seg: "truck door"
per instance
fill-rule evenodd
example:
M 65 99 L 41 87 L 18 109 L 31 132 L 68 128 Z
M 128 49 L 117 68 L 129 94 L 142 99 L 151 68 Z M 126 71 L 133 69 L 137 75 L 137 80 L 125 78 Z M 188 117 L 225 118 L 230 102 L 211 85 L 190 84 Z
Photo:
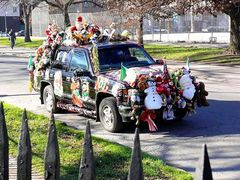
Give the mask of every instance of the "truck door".
M 94 104 L 95 93 L 92 92 L 91 89 L 94 89 L 95 84 L 91 77 L 90 64 L 88 60 L 86 51 L 85 50 L 75 49 L 70 52 L 71 58 L 70 65 L 68 73 L 68 78 L 72 78 L 71 79 L 70 83 L 66 86 L 71 89 L 71 95 L 70 93 L 72 99 L 72 103 L 80 107 L 84 107 L 92 109 L 91 103 L 92 104 Z
M 54 61 L 52 62 L 51 67 L 49 74 L 49 77 L 53 84 L 54 89 L 54 93 L 58 98 L 59 99 L 64 99 L 65 96 L 63 88 L 64 87 L 64 83 L 63 81 L 65 72 L 69 64 L 66 59 L 67 59 L 68 53 L 68 51 L 63 50 L 59 50 L 57 53 L 57 54 Z

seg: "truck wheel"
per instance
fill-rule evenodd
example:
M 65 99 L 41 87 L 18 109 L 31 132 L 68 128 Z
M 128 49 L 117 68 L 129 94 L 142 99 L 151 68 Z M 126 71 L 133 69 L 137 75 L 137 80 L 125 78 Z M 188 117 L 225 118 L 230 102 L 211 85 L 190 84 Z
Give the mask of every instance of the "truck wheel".
M 51 111 L 54 113 L 58 112 L 59 109 L 57 108 L 56 103 L 57 101 L 54 94 L 53 89 L 51 85 L 49 85 L 45 87 L 43 93 L 43 100 L 46 108 L 48 112 L 52 112 Z
M 113 97 L 108 97 L 104 99 L 103 99 L 100 104 L 99 109 L 99 115 L 101 123 L 106 130 L 110 132 L 118 132 L 122 129 L 123 125 L 122 119 L 118 111 L 118 109 L 116 103 L 116 99 Z

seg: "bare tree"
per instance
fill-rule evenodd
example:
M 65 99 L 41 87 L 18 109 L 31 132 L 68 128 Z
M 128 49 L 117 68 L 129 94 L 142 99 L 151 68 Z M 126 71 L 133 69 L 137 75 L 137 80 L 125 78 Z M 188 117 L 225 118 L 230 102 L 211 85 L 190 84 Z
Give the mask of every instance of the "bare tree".
M 214 15 L 217 15 L 218 11 L 226 14 L 230 16 L 231 21 L 230 40 L 229 52 L 232 54 L 240 54 L 240 0 L 189 0 L 176 0 L 176 4 L 179 10 L 183 12 L 189 10 L 192 6 L 196 14 L 197 13 L 203 13 L 208 12 Z
M 64 23 L 65 27 L 66 27 L 70 25 L 70 21 L 69 14 L 68 15 L 69 8 L 72 4 L 89 3 L 93 4 L 99 7 L 102 7 L 102 5 L 93 0 L 44 0 L 46 3 L 53 7 L 58 8 L 56 9 L 60 10 L 64 17 Z
M 167 17 L 171 16 L 173 11 L 171 11 L 171 4 L 174 0 L 104 0 L 104 7 L 105 7 L 112 12 L 125 17 L 127 20 L 125 21 L 134 20 L 138 22 L 138 23 L 136 31 L 138 43 L 143 46 L 143 21 L 144 17 L 148 17 L 149 15 L 156 19 L 162 18 L 163 17 Z
M 23 17 L 25 25 L 25 42 L 31 42 L 30 33 L 30 19 L 32 11 L 35 7 L 37 7 L 41 0 L 12 0 L 8 1 L 4 0 L 0 0 L 0 2 L 5 2 L 4 5 L 6 5 L 6 6 L 11 4 L 20 5 L 22 9 L 23 13 Z

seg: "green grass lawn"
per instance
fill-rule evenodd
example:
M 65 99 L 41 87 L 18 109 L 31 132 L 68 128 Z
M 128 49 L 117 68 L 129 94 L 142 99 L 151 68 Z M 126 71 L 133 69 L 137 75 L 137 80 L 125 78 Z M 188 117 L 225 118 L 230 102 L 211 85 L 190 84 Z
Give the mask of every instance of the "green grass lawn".
M 188 47 L 184 47 L 177 45 L 169 45 L 149 44 L 145 44 L 145 48 L 150 55 L 156 59 L 163 58 L 167 60 L 171 60 L 184 61 L 189 57 L 191 62 L 217 63 L 222 64 L 240 64 L 240 56 L 236 55 L 227 55 L 223 53 L 227 50 L 223 48 L 208 48 Z M 32 38 L 32 42 L 25 43 L 23 37 L 17 37 L 16 43 L 15 47 L 35 48 L 40 47 L 38 46 L 42 45 L 43 40 L 34 38 Z M 10 46 L 10 42 L 9 42 L 8 38 L 4 37 L 0 37 L 0 46 Z
M 32 42 L 24 42 L 24 37 L 16 37 L 16 40 L 15 47 L 33 48 L 36 48 L 40 46 L 41 44 L 42 46 L 43 41 L 42 39 L 32 38 L 31 37 Z M 9 37 L 0 37 L 0 46 L 9 46 L 10 48 L 10 42 L 8 38 Z
M 127 147 L 99 138 L 93 137 L 93 146 L 96 163 L 97 179 L 105 180 L 106 179 L 127 179 L 128 171 L 130 164 L 131 149 Z M 84 135 L 83 132 L 69 127 L 64 124 L 57 121 L 56 126 L 58 134 L 58 137 L 61 161 L 61 180 L 73 180 L 77 179 L 78 175 L 80 156 L 82 153 L 83 139 Z M 43 165 L 44 152 L 47 140 L 48 124 L 48 118 L 46 117 L 28 112 L 29 124 L 33 155 L 32 161 L 34 169 L 43 174 Z M 188 180 L 193 179 L 191 175 L 185 172 L 166 165 L 159 159 L 144 153 L 143 156 L 143 163 L 145 179 L 165 179 L 163 180 L 171 179 Z M 21 118 L 23 110 L 18 108 L 4 103 L 6 120 L 10 143 L 10 155 L 16 158 L 18 151 L 18 142 L 20 134 L 21 124 Z
M 240 64 L 240 56 L 234 55 L 227 55 L 223 53 L 227 50 L 223 48 L 208 48 L 188 47 L 182 47 L 178 45 L 164 45 L 150 44 L 146 44 L 144 47 L 151 56 L 157 59 L 161 58 L 165 58 L 166 60 L 170 60 L 185 61 L 189 57 L 191 62 L 195 61 L 195 62 L 199 61 L 207 63 L 220 63 L 225 64 L 223 63 L 234 64 Z

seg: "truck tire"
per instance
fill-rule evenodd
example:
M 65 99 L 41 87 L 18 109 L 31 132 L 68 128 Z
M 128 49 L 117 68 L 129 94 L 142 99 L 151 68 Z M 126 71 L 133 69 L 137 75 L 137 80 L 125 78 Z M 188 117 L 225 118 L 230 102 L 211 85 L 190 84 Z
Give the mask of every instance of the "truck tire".
M 104 128 L 105 129 L 110 132 L 118 132 L 123 129 L 123 124 L 121 116 L 118 111 L 118 109 L 116 103 L 116 99 L 113 97 L 108 97 L 104 99 L 103 99 L 100 104 L 99 109 L 99 116 L 101 123 Z
M 51 85 L 49 85 L 45 87 L 43 91 L 43 98 L 44 104 L 48 112 L 50 112 L 57 113 L 59 110 L 56 105 L 57 101 L 55 97 L 53 89 Z

